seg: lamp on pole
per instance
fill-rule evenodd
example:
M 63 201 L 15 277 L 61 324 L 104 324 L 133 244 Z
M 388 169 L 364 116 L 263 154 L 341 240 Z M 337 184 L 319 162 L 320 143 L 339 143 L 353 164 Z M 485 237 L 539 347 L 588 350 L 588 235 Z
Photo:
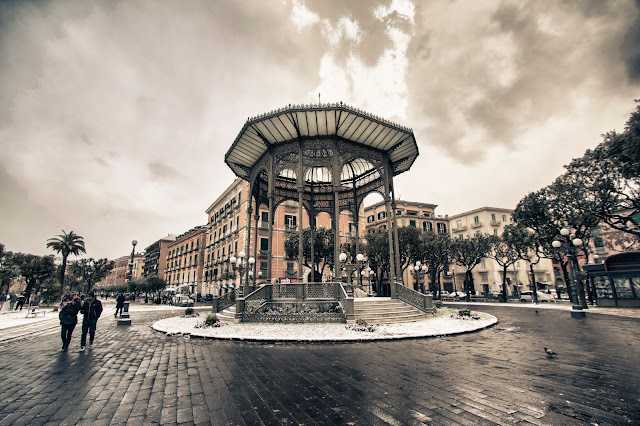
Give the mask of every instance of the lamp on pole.
M 347 262 L 348 258 L 347 254 L 343 252 L 339 256 L 339 260 L 343 269 L 347 272 L 347 276 L 349 287 L 352 283 L 352 272 L 356 270 L 360 270 L 362 268 L 362 264 L 364 260 L 364 254 L 358 253 L 355 257 L 355 262 Z
M 238 273 L 239 271 L 240 277 L 239 287 L 242 288 L 243 282 L 243 276 L 244 272 L 247 267 L 251 268 L 255 262 L 255 258 L 250 257 L 245 262 L 245 257 L 246 255 L 244 251 L 239 251 L 237 259 L 234 255 L 229 259 L 234 271 L 234 276 L 237 269 Z M 243 289 L 243 294 L 245 295 L 249 294 L 249 288 L 250 284 L 248 281 L 245 285 L 246 288 Z
M 129 275 L 127 283 L 127 294 L 121 314 L 117 321 L 117 325 L 131 325 L 131 321 L 129 311 L 129 305 L 131 286 L 131 282 L 133 277 L 132 273 L 133 273 L 134 258 L 135 254 L 135 247 L 139 241 L 135 240 L 132 240 L 132 249 L 130 261 L 129 265 Z
M 575 277 L 575 266 L 577 263 L 575 260 L 575 247 L 580 247 L 583 242 L 581 239 L 577 238 L 570 240 L 569 236 L 570 232 L 567 228 L 561 228 L 560 233 L 564 239 L 565 248 L 560 240 L 554 240 L 552 243 L 552 247 L 559 249 L 563 248 L 569 260 L 569 272 L 571 284 L 570 287 L 570 296 L 572 300 L 572 309 L 571 316 L 575 318 L 585 317 L 586 313 L 583 310 L 583 304 L 581 299 L 584 299 L 584 293 L 578 291 L 578 283 Z
M 425 277 L 427 270 L 427 265 L 418 260 L 415 264 L 412 272 L 415 279 L 416 279 L 416 283 L 419 290 L 424 294 L 425 292 L 425 284 L 424 279 L 421 285 L 420 279 Z

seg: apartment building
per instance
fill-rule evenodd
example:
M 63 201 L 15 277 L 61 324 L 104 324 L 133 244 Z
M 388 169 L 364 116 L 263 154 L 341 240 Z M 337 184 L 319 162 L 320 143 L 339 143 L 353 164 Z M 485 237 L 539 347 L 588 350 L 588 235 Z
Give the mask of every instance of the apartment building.
M 437 215 L 435 212 L 437 205 L 428 203 L 417 202 L 401 200 L 396 200 L 396 219 L 398 227 L 404 227 L 408 226 L 427 231 L 432 231 L 441 234 L 449 234 L 449 218 L 445 215 Z M 366 233 L 386 231 L 387 223 L 386 210 L 384 200 L 369 206 L 364 209 L 364 214 L 366 222 Z M 403 284 L 418 291 L 417 281 L 412 271 L 414 265 L 410 265 L 403 273 Z M 441 278 L 442 285 L 451 285 L 451 276 L 446 272 Z M 424 278 L 420 278 L 422 284 Z
M 233 256 L 237 257 L 242 250 L 247 254 L 245 258 L 254 257 L 256 266 L 256 283 L 265 282 L 267 275 L 269 253 L 271 257 L 271 278 L 273 282 L 283 278 L 298 279 L 298 260 L 288 259 L 285 253 L 285 240 L 298 231 L 300 224 L 304 229 L 310 226 L 308 213 L 304 209 L 301 221 L 299 217 L 298 203 L 290 200 L 282 202 L 275 210 L 273 220 L 272 251 L 268 253 L 269 223 L 269 213 L 268 206 L 263 204 L 254 210 L 252 219 L 247 217 L 248 183 L 238 177 L 207 209 L 208 227 L 205 238 L 203 289 L 204 293 L 217 295 L 225 293 L 239 284 L 239 273 L 233 269 L 233 265 L 228 260 Z M 354 235 L 355 227 L 352 219 L 353 215 L 342 211 L 338 224 L 342 242 L 346 242 L 349 237 Z M 332 228 L 332 217 L 326 213 L 319 213 L 316 217 L 316 228 Z M 249 253 L 246 246 L 248 220 L 251 220 L 251 240 Z M 324 282 L 331 279 L 330 270 L 326 267 L 322 275 Z M 360 235 L 364 233 L 364 210 L 361 208 Z M 308 279 L 310 269 L 305 267 L 303 272 L 304 280 Z
M 202 293 L 204 262 L 204 256 L 205 236 L 207 229 L 207 225 L 201 225 L 195 227 L 184 233 L 176 237 L 174 241 L 168 242 L 165 271 L 165 278 L 167 285 L 167 289 L 178 292 L 194 294 L 197 293 Z
M 480 232 L 497 236 L 501 236 L 505 226 L 513 221 L 512 216 L 513 210 L 493 207 L 482 207 L 470 211 L 450 216 L 451 238 L 464 238 Z M 473 269 L 473 276 L 476 291 L 485 293 L 490 292 L 496 294 L 501 292 L 503 268 L 494 260 L 485 257 L 480 264 Z M 507 279 L 509 283 L 509 295 L 513 295 L 514 290 L 518 292 L 532 290 L 532 281 L 530 275 L 529 263 L 521 260 L 510 266 L 507 272 Z M 554 277 L 553 266 L 551 260 L 542 258 L 534 267 L 535 280 L 539 283 L 554 283 Z M 454 275 L 458 291 L 462 290 L 466 270 L 458 265 L 451 265 L 450 269 Z M 444 289 L 451 291 L 448 287 Z
M 113 260 L 114 262 L 114 268 L 109 273 L 106 278 L 96 284 L 96 287 L 107 286 L 122 285 L 127 283 L 129 276 L 129 266 L 131 259 L 131 255 L 129 254 Z M 141 253 L 135 253 L 133 258 L 132 281 L 143 277 L 144 273 L 145 256 Z
M 164 280 L 165 278 L 165 272 L 169 245 L 176 240 L 176 235 L 169 235 L 156 241 L 145 249 L 145 257 L 144 272 L 143 274 L 145 277 L 155 275 Z

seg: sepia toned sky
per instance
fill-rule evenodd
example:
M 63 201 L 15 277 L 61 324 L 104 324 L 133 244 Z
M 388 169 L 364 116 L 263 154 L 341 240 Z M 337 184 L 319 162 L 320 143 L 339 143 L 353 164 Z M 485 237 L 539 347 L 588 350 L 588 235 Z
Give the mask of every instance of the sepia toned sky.
M 600 143 L 602 132 L 622 130 L 640 95 L 640 0 L 431 1 L 385 0 L 378 1 L 222 0 L 0 1 L 0 241 L 10 250 L 47 255 L 46 239 L 71 229 L 85 238 L 88 256 L 115 258 L 131 252 L 130 240 L 137 239 L 141 250 L 168 233 L 178 234 L 206 222 L 205 210 L 235 178 L 222 159 L 247 118 L 285 105 L 318 102 L 344 102 L 414 129 L 421 153 L 411 170 L 395 179 L 400 198 L 437 204 L 436 213 L 450 215 L 483 206 L 511 208 L 526 194 L 550 183 L 572 159 Z

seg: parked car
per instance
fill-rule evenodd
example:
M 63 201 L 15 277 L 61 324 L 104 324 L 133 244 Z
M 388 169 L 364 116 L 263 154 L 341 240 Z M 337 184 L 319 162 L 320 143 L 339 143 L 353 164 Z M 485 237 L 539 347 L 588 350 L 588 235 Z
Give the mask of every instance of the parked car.
M 455 292 L 453 293 L 449 293 L 445 297 L 443 293 L 443 298 L 451 300 L 458 300 L 465 299 L 466 297 L 466 293 L 462 292 Z
M 442 298 L 446 298 L 451 294 L 447 291 L 441 291 L 440 294 Z M 435 294 L 437 295 L 437 291 Z
M 213 295 L 211 294 L 208 294 L 201 296 L 200 299 L 201 302 L 211 302 L 213 299 Z
M 556 295 L 552 293 L 550 294 L 538 291 L 537 290 L 538 302 L 556 302 Z M 520 295 L 520 302 L 533 302 L 533 291 L 523 291 Z
M 175 296 L 174 297 L 174 302 L 173 302 L 175 306 L 188 307 L 190 307 L 194 305 L 193 301 L 189 296 L 185 295 L 177 295 Z

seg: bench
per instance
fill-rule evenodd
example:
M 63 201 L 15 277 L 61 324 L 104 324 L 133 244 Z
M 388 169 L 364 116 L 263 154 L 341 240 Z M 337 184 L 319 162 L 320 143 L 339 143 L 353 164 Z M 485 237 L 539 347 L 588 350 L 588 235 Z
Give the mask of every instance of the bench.
M 28 317 L 36 318 L 40 313 L 44 317 L 46 313 L 45 311 L 40 311 L 39 306 L 37 305 L 31 305 L 33 306 L 29 306 L 27 314 L 25 318 L 30 318 Z

